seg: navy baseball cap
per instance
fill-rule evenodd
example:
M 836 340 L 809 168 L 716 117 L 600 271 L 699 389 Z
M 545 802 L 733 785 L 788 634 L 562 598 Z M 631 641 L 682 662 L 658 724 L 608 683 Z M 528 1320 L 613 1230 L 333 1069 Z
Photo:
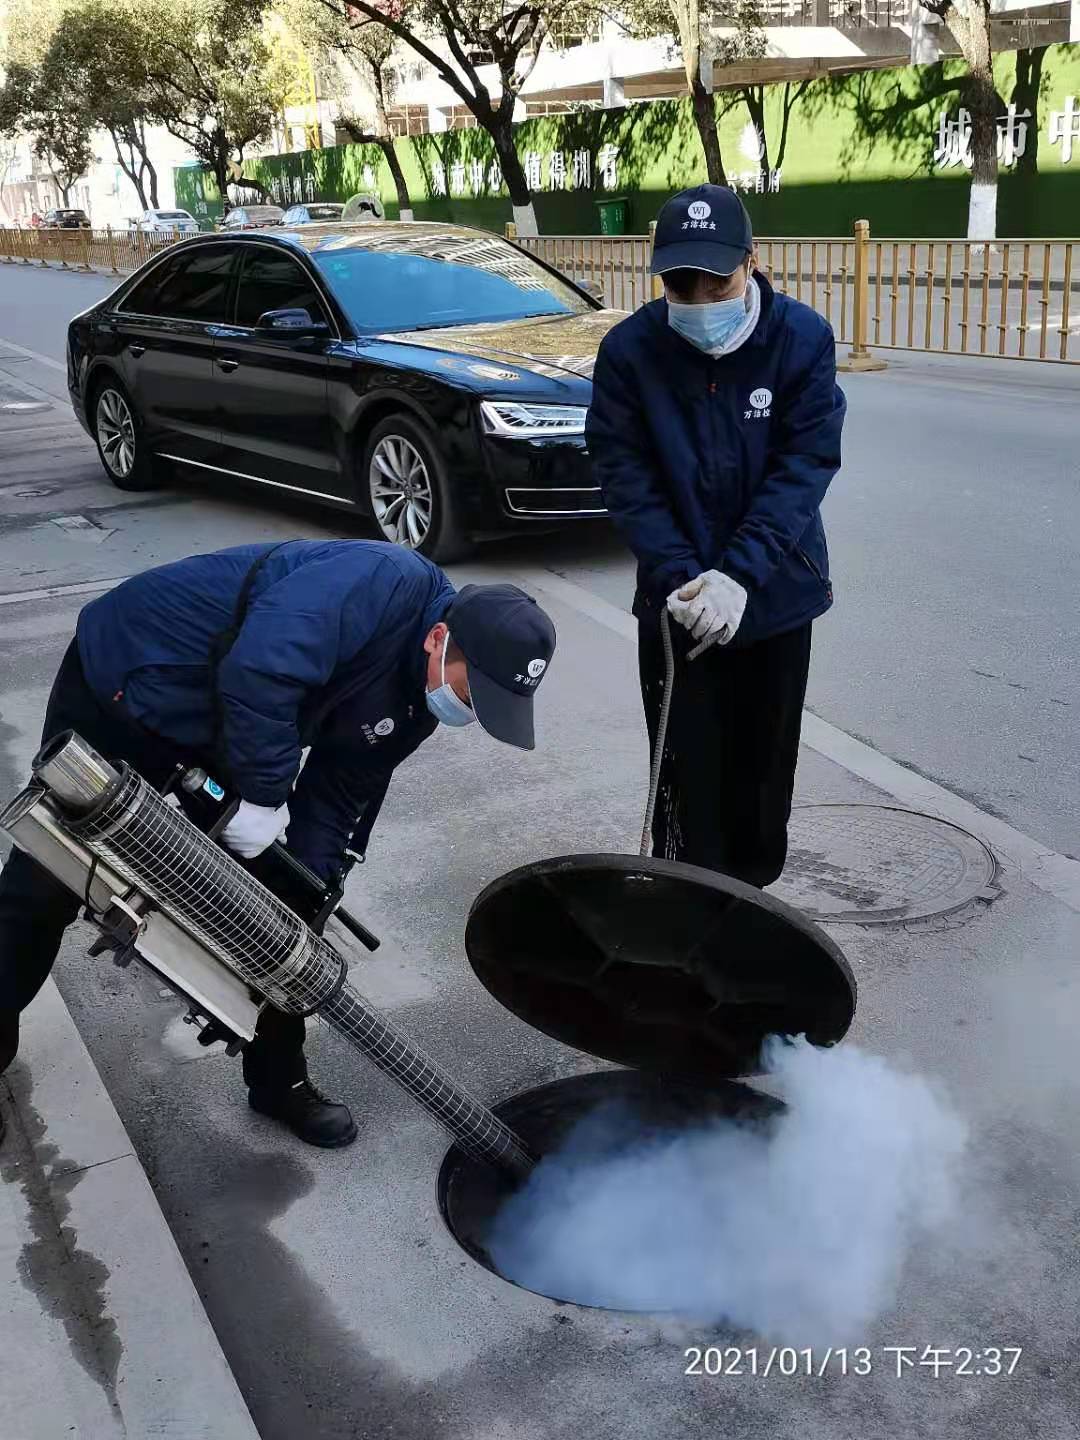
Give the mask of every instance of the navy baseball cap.
M 452 639 L 465 656 L 472 708 L 481 726 L 493 737 L 528 751 L 535 748 L 533 706 L 535 691 L 546 672 L 555 649 L 556 633 L 552 621 L 531 596 L 511 584 L 464 585 L 445 617 Z
M 682 192 L 670 199 L 661 210 L 656 223 L 651 269 L 654 275 L 685 268 L 705 271 L 725 276 L 733 273 L 753 251 L 753 238 L 750 218 L 737 193 L 725 187 L 706 184 Z

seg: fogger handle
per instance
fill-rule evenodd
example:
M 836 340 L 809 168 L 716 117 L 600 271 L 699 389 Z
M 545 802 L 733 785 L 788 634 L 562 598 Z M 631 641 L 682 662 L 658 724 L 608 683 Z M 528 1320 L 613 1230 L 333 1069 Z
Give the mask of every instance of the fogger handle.
M 331 913 L 354 937 L 370 951 L 374 951 L 379 948 L 380 940 L 358 920 L 342 907 L 335 908 Z
M 378 937 L 340 905 L 344 883 L 328 886 L 292 855 L 280 841 L 276 841 L 254 860 L 240 862 L 319 934 L 330 915 L 334 915 L 348 931 L 370 951 L 378 950 L 380 943 Z M 210 839 L 219 840 L 222 832 L 235 815 L 241 802 L 239 797 L 232 797 L 199 766 L 179 767 L 175 779 L 188 802 L 185 807 L 189 816 Z

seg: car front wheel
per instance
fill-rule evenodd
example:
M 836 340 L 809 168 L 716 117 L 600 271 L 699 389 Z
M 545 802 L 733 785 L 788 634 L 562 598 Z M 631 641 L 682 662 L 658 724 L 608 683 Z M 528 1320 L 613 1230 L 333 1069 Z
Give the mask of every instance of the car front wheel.
M 446 468 L 436 441 L 420 422 L 406 415 L 388 417 L 377 424 L 369 435 L 362 468 L 365 505 L 385 539 L 414 550 L 432 560 L 442 563 L 463 557 L 471 548 L 461 520 L 460 508 L 448 485 Z
M 155 481 L 152 462 L 134 406 L 127 392 L 118 382 L 107 381 L 96 391 L 93 403 L 93 431 L 102 463 L 112 483 L 122 491 L 137 491 L 153 488 Z

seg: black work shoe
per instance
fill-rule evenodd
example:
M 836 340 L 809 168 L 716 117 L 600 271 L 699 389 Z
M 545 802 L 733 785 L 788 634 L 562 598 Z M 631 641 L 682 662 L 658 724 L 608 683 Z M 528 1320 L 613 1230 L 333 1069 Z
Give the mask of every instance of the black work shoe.
M 16 1057 L 19 1041 L 19 1012 L 11 1010 L 0 1010 L 0 1073 L 6 1070 Z
M 357 1127 L 347 1106 L 329 1101 L 307 1080 L 301 1080 L 286 1089 L 252 1087 L 249 1091 L 249 1105 L 259 1113 L 280 1121 L 306 1143 L 325 1148 L 338 1148 L 352 1143 L 358 1134 Z

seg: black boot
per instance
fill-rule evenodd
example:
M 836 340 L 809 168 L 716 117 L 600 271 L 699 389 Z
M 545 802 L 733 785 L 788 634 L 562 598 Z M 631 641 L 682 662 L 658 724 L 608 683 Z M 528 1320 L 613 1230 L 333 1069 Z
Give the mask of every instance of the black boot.
M 349 1110 L 345 1105 L 328 1101 L 306 1078 L 288 1087 L 252 1086 L 249 1091 L 249 1105 L 259 1113 L 280 1121 L 306 1143 L 325 1148 L 339 1148 L 352 1143 L 357 1135 L 357 1127 Z

